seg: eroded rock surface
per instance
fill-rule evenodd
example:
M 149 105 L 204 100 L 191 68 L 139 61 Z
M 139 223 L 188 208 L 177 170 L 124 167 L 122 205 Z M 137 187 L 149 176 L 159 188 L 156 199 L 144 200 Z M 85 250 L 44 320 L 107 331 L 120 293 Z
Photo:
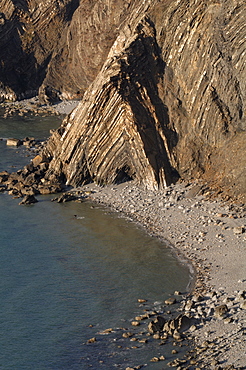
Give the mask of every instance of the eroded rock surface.
M 0 74 L 0 99 L 14 100 L 26 97 L 34 96 L 37 92 L 46 74 L 46 68 L 59 41 L 74 11 L 78 5 L 78 0 L 72 0 L 55 1 L 19 0 L 15 1 L 9 0 L 1 0 L 0 5 L 0 59 L 1 63 Z M 50 96 L 56 86 L 46 86 L 46 90 L 50 90 Z
M 51 160 L 47 175 L 59 175 L 69 184 L 78 185 L 92 180 L 101 184 L 121 181 L 132 177 L 149 187 L 165 186 L 175 181 L 178 175 L 186 179 L 203 178 L 211 186 L 245 202 L 246 191 L 245 88 L 246 81 L 245 24 L 246 3 L 242 0 L 228 1 L 185 1 L 173 0 L 124 2 L 119 0 L 44 2 L 2 0 L 0 54 L 2 65 L 0 73 L 0 85 L 3 97 L 12 99 L 37 89 L 43 102 L 67 98 L 83 97 L 82 102 L 50 139 L 46 150 Z M 13 42 L 18 48 L 18 58 L 14 58 Z
M 127 27 L 117 38 L 99 75 L 87 91 L 82 101 L 78 107 L 63 123 L 62 127 L 55 132 L 49 141 L 46 149 L 49 155 L 53 157 L 49 167 L 51 173 L 64 175 L 68 184 L 77 186 L 84 182 L 92 180 L 100 184 L 117 182 L 134 177 L 148 187 L 156 187 L 160 184 L 164 186 L 170 184 L 173 178 L 171 164 L 171 150 L 174 133 L 168 128 L 168 120 L 167 109 L 159 98 L 158 91 L 158 83 L 164 67 L 155 38 L 155 28 L 147 16 L 137 22 L 135 29 L 131 31 Z

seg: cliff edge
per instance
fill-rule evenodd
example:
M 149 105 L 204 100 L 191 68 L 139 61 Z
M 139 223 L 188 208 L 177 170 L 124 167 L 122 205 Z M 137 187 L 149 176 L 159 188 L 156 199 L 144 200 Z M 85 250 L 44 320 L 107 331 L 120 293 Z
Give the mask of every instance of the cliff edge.
M 33 83 L 44 101 L 68 98 L 81 98 L 80 104 L 64 121 L 62 125 L 50 138 L 43 154 L 51 160 L 45 178 L 57 176 L 68 184 L 77 185 L 92 181 L 103 184 L 135 179 L 149 188 L 164 187 L 180 177 L 187 180 L 200 179 L 207 182 L 214 196 L 221 192 L 226 196 L 245 202 L 246 194 L 245 86 L 246 82 L 245 21 L 246 3 L 242 0 L 181 1 L 177 0 L 135 1 L 122 2 L 118 0 L 48 2 L 54 8 L 44 20 L 50 19 L 49 24 L 54 24 L 50 29 L 39 31 L 41 23 L 43 12 L 34 0 L 19 2 L 19 9 L 28 14 L 34 33 L 29 43 L 25 32 L 17 31 L 24 24 L 16 14 L 16 2 L 3 0 L 6 9 L 14 9 L 12 14 L 2 13 L 2 27 L 18 35 L 19 45 L 25 58 L 40 60 L 35 66 Z M 3 67 L 0 76 L 2 90 L 10 90 L 17 94 L 20 84 L 7 84 L 3 77 Z M 44 51 L 42 59 L 37 51 L 41 44 Z M 16 81 L 9 71 L 4 75 Z M 23 36 L 26 41 L 24 49 Z

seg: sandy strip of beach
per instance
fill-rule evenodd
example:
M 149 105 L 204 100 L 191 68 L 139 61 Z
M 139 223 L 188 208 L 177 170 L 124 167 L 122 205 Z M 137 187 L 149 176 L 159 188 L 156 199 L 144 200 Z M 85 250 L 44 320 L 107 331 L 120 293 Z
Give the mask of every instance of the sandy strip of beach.
M 180 183 L 163 190 L 147 190 L 136 185 L 132 181 L 123 184 L 100 187 L 92 183 L 81 188 L 88 193 L 91 200 L 104 205 L 124 216 L 143 226 L 149 233 L 166 241 L 173 247 L 179 258 L 184 258 L 194 267 L 195 282 L 192 288 L 192 296 L 197 298 L 199 308 L 194 306 L 193 311 L 197 311 L 198 317 L 200 309 L 201 322 L 191 334 L 192 338 L 200 349 L 197 354 L 197 358 L 203 365 L 195 368 L 218 369 L 246 369 L 246 272 L 246 218 L 244 205 L 239 206 L 206 200 L 204 195 L 197 195 L 199 188 L 199 184 L 190 184 Z M 224 307 L 226 312 L 216 315 L 216 307 Z

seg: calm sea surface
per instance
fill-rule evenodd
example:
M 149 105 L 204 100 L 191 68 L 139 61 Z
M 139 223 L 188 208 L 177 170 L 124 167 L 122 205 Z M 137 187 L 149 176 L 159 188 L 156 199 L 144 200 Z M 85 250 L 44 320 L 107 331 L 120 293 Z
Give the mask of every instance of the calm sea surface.
M 0 355 L 0 369 L 7 370 L 30 369 L 34 370 L 51 369 L 57 370 L 98 369 L 124 369 L 128 366 L 147 364 L 146 369 L 165 369 L 166 362 L 156 363 L 148 362 L 154 356 L 165 355 L 167 362 L 175 357 L 171 355 L 172 345 L 159 346 L 158 341 L 150 340 L 148 344 L 141 344 L 122 338 L 122 327 L 132 331 L 137 330 L 136 337 L 141 337 L 139 333 L 146 331 L 147 324 L 143 324 L 136 330 L 129 323 L 137 315 L 142 314 L 144 309 L 154 307 L 158 309 L 160 303 L 176 290 L 185 292 L 190 279 L 188 268 L 179 262 L 161 242 L 149 236 L 135 225 L 100 207 L 93 207 L 88 203 L 71 203 L 60 204 L 49 201 L 53 196 L 39 196 L 37 204 L 30 206 L 18 206 L 19 201 L 5 193 L 0 195 Z M 29 135 L 41 140 L 49 135 L 49 129 L 57 127 L 60 121 L 56 118 L 36 118 L 30 119 L 13 118 L 6 120 L 0 119 L 0 137 L 5 138 L 10 137 L 23 138 Z M 0 170 L 15 171 L 30 161 L 24 149 L 8 147 L 3 139 L 0 143 Z M 98 335 L 99 331 L 114 327 L 115 332 L 108 335 Z M 137 298 L 144 298 L 148 300 L 146 306 L 140 307 Z M 93 337 L 97 338 L 96 343 L 88 344 L 87 340 Z M 79 219 L 74 218 L 74 214 L 79 215 Z

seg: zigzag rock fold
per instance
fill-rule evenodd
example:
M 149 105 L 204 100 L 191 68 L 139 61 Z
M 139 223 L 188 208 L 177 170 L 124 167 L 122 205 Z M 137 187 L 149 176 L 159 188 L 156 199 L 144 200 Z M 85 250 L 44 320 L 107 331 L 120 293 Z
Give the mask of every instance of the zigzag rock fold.
M 88 181 L 94 181 L 100 184 L 120 182 L 126 179 L 135 179 L 149 188 L 169 185 L 174 175 L 170 159 L 170 152 L 171 140 L 167 138 L 167 131 L 171 139 L 172 134 L 168 128 L 168 120 L 167 109 L 159 98 L 158 91 L 158 85 L 164 66 L 156 40 L 154 26 L 148 17 L 143 17 L 132 32 L 129 28 L 124 29 L 116 40 L 102 69 L 94 82 L 87 91 L 81 103 L 63 123 L 62 127 L 57 130 L 49 140 L 45 154 L 54 156 L 49 167 L 49 174 L 63 175 L 69 185 L 79 185 Z

